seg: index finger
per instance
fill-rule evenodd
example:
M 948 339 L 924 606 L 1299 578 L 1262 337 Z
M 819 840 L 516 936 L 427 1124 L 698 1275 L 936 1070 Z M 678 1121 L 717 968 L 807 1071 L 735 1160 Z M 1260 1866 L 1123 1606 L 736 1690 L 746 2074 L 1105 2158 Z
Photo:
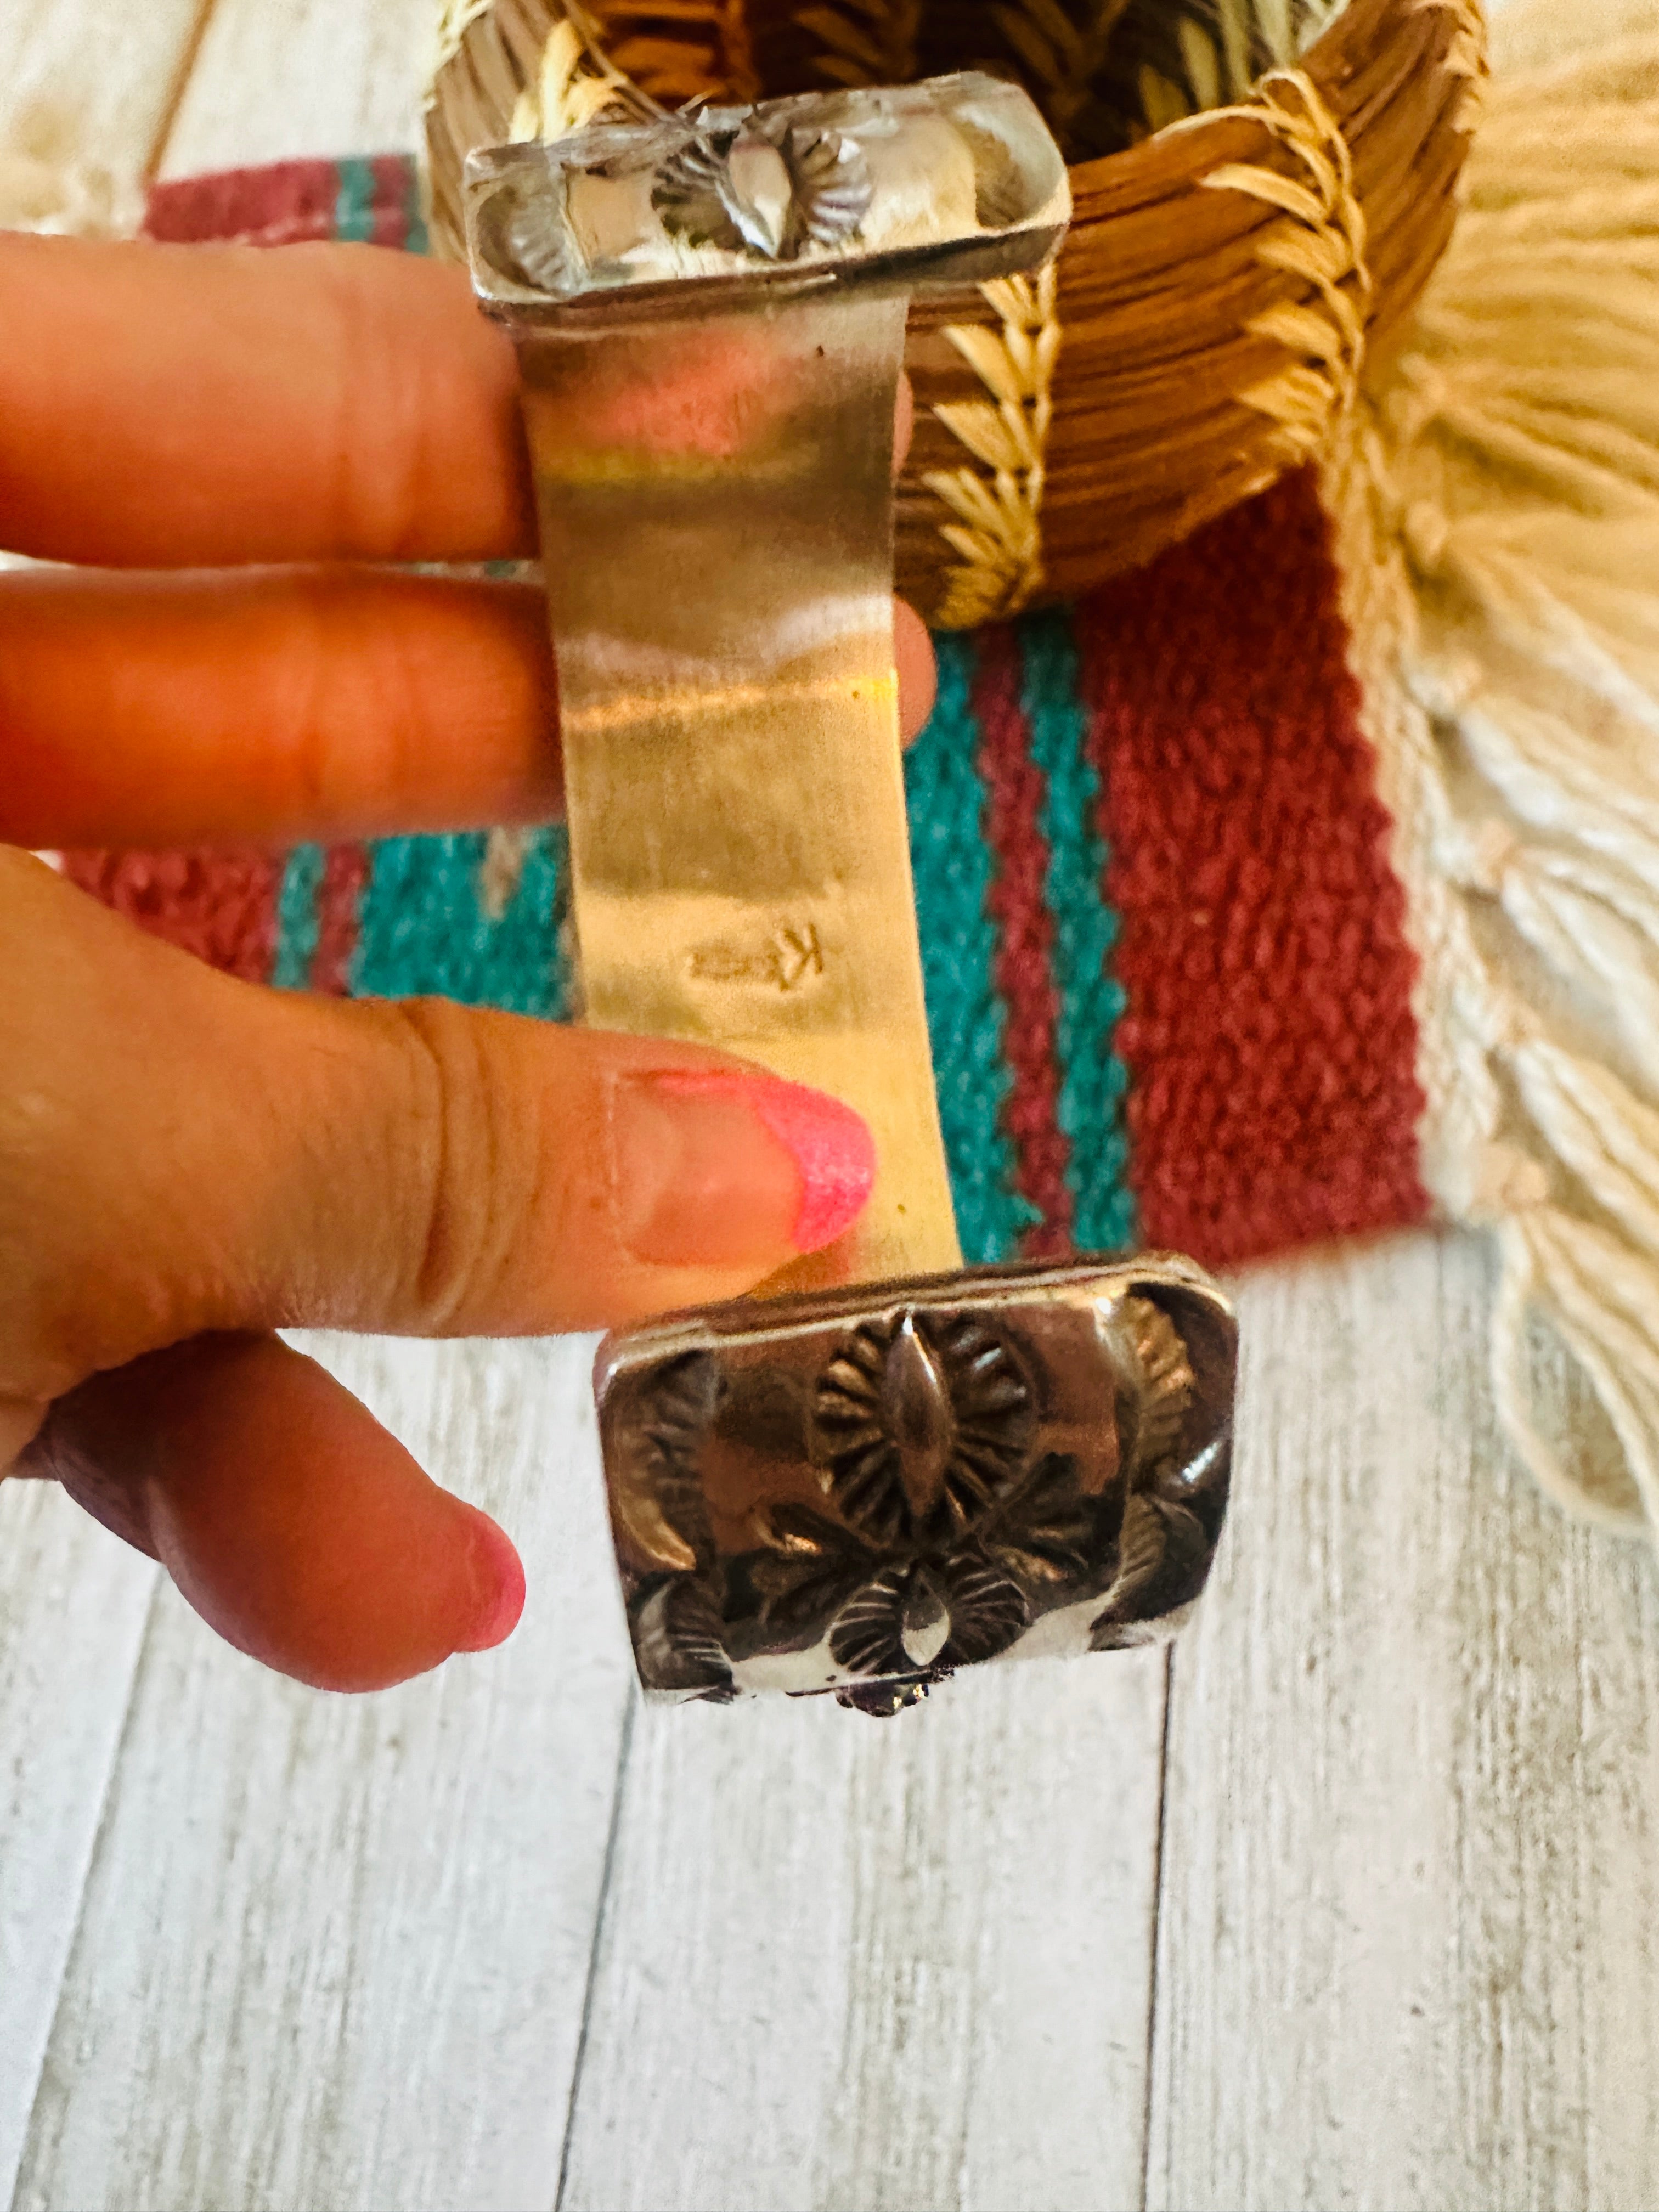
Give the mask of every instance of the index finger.
M 6 302 L 7 343 L 0 349 L 0 538 L 9 550 L 41 558 L 115 566 L 177 567 L 325 559 L 460 562 L 533 554 L 535 532 L 511 343 L 477 312 L 465 271 L 371 246 L 131 245 L 0 233 L 0 295 Z

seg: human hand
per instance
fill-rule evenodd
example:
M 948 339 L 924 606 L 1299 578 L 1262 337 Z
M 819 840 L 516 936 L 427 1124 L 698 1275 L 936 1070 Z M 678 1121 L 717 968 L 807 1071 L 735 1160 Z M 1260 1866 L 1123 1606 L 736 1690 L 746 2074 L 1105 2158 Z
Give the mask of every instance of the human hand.
M 411 575 L 374 564 L 477 562 L 534 552 L 511 347 L 477 314 L 461 273 L 369 247 L 135 247 L 0 235 L 9 343 L 0 356 L 0 541 L 70 568 L 0 576 L 0 938 L 11 953 L 0 989 L 0 1473 L 55 1477 L 107 1526 L 162 1562 L 203 1616 L 239 1648 L 301 1680 L 338 1689 L 382 1686 L 510 1633 L 524 1595 L 517 1554 L 493 1522 L 436 1486 L 353 1397 L 271 1332 L 307 1325 L 439 1335 L 585 1329 L 739 1292 L 848 1225 L 869 1189 L 869 1135 L 848 1108 L 709 1050 L 568 1029 L 434 1001 L 353 1005 L 244 985 L 138 932 L 55 876 L 28 848 L 339 838 L 548 818 L 560 805 L 554 671 L 535 587 Z M 907 727 L 926 718 L 933 667 L 921 623 L 900 609 L 896 635 Z

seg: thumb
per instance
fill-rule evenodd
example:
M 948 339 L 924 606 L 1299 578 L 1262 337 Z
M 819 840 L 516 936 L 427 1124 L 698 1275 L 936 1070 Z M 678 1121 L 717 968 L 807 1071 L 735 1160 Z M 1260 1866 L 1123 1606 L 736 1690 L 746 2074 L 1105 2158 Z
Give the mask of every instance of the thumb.
M 200 1332 L 320 1325 L 428 1334 L 544 1332 L 615 1324 L 674 1305 L 734 1295 L 848 1228 L 868 1194 L 875 1163 L 866 1125 L 836 1101 L 707 1049 L 554 1025 L 437 1001 L 353 1005 L 264 990 L 222 975 L 139 932 L 22 856 L 0 854 L 0 924 L 37 951 L 0 1006 L 10 1094 L 0 1125 L 0 1398 L 52 1399 L 88 1376 Z
M 57 1477 L 105 1523 L 163 1562 L 197 1609 L 240 1648 L 306 1681 L 344 1689 L 385 1685 L 509 1633 L 524 1590 L 515 1553 L 493 1522 L 438 1488 L 349 1394 L 269 1332 L 287 1324 L 492 1334 L 594 1326 L 739 1291 L 848 1227 L 870 1189 L 874 1157 L 864 1123 L 837 1103 L 713 1052 L 553 1026 L 438 1003 L 348 1006 L 243 986 L 135 930 L 22 854 L 0 848 L 0 937 L 31 947 L 0 993 L 0 1469 Z

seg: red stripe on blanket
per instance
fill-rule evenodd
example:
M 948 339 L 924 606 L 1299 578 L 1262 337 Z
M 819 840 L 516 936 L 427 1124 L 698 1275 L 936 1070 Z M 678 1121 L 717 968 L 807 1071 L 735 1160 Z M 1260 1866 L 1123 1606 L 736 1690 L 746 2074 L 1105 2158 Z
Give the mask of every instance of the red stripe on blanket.
M 392 248 L 402 249 L 408 244 L 411 191 L 410 165 L 405 155 L 390 155 L 374 157 L 369 164 L 373 178 L 372 226 L 369 242 Z
M 264 246 L 332 238 L 334 232 L 339 171 L 332 160 L 305 160 L 163 182 L 150 188 L 143 228 L 148 236 L 161 241 L 184 242 L 234 240 Z
M 276 945 L 277 900 L 282 878 L 281 859 L 260 851 L 246 848 L 206 852 L 73 852 L 64 854 L 63 872 L 69 878 L 150 933 L 229 973 L 258 983 L 270 980 Z
M 1050 852 L 1039 820 L 1045 781 L 1030 756 L 1030 729 L 1021 703 L 1022 662 L 1017 638 L 1011 626 L 1000 623 L 978 633 L 971 704 L 981 732 L 979 763 L 988 793 L 983 829 L 998 868 L 987 903 L 1000 932 L 994 975 L 1008 1014 L 1003 1048 L 1013 1078 L 1002 1118 L 1015 1146 L 1015 1186 L 1042 1216 L 1021 1241 L 1029 1257 L 1051 1256 L 1071 1249 L 1072 1198 L 1065 1179 L 1070 1146 L 1057 1121 L 1060 1076 L 1054 1052 L 1060 1003 L 1051 965 L 1055 925 L 1044 896 Z
M 360 901 L 370 872 L 367 847 L 355 843 L 333 847 L 328 849 L 317 897 L 317 940 L 310 975 L 310 988 L 326 994 L 343 996 L 349 994 L 350 963 L 358 942 Z
M 1418 1221 L 1429 1211 L 1419 1170 L 1416 1131 L 1421 1110 L 1404 895 L 1386 857 L 1389 821 L 1374 791 L 1372 754 L 1359 726 L 1360 692 L 1349 670 L 1328 529 L 1310 472 L 1303 472 L 1216 522 L 1152 565 L 1091 595 L 1077 614 L 1110 852 L 1107 896 L 1122 920 L 1115 966 L 1128 997 L 1116 1044 L 1129 1069 L 1130 1170 L 1145 1242 L 1227 1265 L 1299 1243 Z

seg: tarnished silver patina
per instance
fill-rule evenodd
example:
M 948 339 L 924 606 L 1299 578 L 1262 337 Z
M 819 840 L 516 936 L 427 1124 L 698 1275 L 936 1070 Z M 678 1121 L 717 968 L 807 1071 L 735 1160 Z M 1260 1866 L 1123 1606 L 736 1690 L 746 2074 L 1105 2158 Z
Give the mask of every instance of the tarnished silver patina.
M 907 303 L 916 291 L 1028 276 L 1054 255 L 1070 214 L 1064 161 L 1033 105 L 1017 88 L 971 74 L 914 87 L 696 110 L 475 155 L 467 171 L 469 237 L 477 290 L 518 343 L 559 678 L 576 930 L 586 1018 L 602 1026 L 719 1044 L 848 1100 L 872 1126 L 880 1164 L 870 1203 L 854 1229 L 746 1300 L 611 1339 L 596 1372 L 612 1521 L 641 1681 L 669 1697 L 830 1691 L 867 1711 L 893 1711 L 957 1667 L 1000 1656 L 1098 1650 L 1169 1630 L 1202 1587 L 1226 1502 L 1235 1339 L 1225 1298 L 1183 1260 L 963 1270 L 933 1091 L 903 804 L 892 643 L 892 443 Z
M 1226 1504 L 1234 1342 L 1231 1316 L 1202 1273 L 1178 1261 L 1146 1260 L 1104 1269 L 1096 1263 L 1012 1267 L 769 1302 L 738 1302 L 612 1339 L 597 1374 L 611 1516 L 640 1674 L 647 1690 L 672 1697 L 730 1697 L 749 1690 L 823 1691 L 874 1713 L 893 1712 L 959 1667 L 994 1658 L 1103 1651 L 1172 1631 L 1203 1584 Z

